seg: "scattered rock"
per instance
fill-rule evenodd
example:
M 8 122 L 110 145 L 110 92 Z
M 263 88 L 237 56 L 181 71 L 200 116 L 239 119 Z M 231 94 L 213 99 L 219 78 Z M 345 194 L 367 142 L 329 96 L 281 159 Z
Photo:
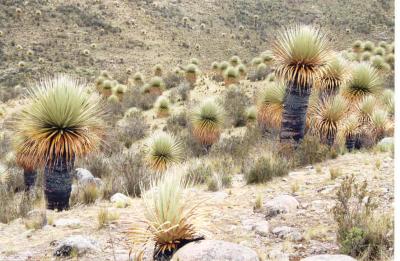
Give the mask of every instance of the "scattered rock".
M 27 216 L 26 216 L 24 221 L 26 225 L 30 226 L 31 228 L 35 228 L 35 229 L 44 227 L 47 223 L 47 219 L 46 212 L 45 210 L 35 209 L 37 210 L 32 210 L 27 213 Z
M 120 207 L 125 207 L 129 205 L 130 205 L 130 198 L 125 195 L 121 193 L 115 193 L 110 199 L 111 202 L 114 203 Z
M 268 221 L 264 221 L 266 220 L 262 221 L 261 221 L 254 225 L 253 230 L 254 228 L 255 233 L 261 236 L 265 236 L 264 237 L 268 236 L 270 229 Z
M 316 256 L 312 256 L 302 259 L 300 260 L 302 261 L 356 261 L 356 259 L 346 255 L 314 255 Z
M 54 256 L 69 256 L 74 252 L 80 256 L 84 254 L 89 251 L 99 251 L 98 244 L 95 240 L 85 237 L 81 235 L 73 235 L 75 236 L 70 236 L 66 238 L 59 242 L 54 252 Z
M 59 227 L 79 227 L 80 225 L 80 221 L 81 220 L 72 218 L 70 219 L 66 218 L 63 218 L 59 219 L 54 222 L 54 226 Z
M 390 146 L 394 144 L 394 137 L 386 137 L 382 139 L 381 139 L 378 144 L 378 146 Z
M 184 260 L 187 261 L 203 261 L 207 260 L 230 261 L 259 261 L 257 253 L 250 248 L 233 243 L 224 241 L 216 240 L 200 240 L 202 241 L 193 242 L 186 245 L 177 251 L 173 256 L 172 261 Z
M 102 182 L 100 178 L 94 177 L 92 173 L 88 170 L 83 168 L 77 168 L 75 174 L 76 177 L 78 181 L 78 185 L 80 186 L 84 186 L 90 184 L 94 184 L 98 187 L 102 186 Z
M 276 197 L 271 200 L 265 200 L 264 208 L 266 219 L 271 218 L 276 216 L 279 214 L 290 213 L 295 212 L 299 205 L 299 203 L 294 197 L 287 195 L 281 195 Z
M 267 260 L 280 261 L 289 261 L 289 254 L 286 254 L 279 250 L 275 249 L 275 250 L 270 251 L 267 256 Z
M 286 226 L 281 226 L 273 229 L 272 232 L 273 234 L 282 239 L 288 239 L 294 241 L 299 241 L 303 240 L 303 237 L 299 230 L 295 228 Z

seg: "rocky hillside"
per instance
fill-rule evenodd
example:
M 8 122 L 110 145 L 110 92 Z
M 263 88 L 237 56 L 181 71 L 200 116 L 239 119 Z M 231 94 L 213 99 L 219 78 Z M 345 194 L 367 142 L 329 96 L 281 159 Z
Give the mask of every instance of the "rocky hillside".
M 126 80 L 126 69 L 149 71 L 154 64 L 160 63 L 173 69 L 176 65 L 182 64 L 192 57 L 198 57 L 202 62 L 201 69 L 206 70 L 212 61 L 226 59 L 235 54 L 248 61 L 269 47 L 269 43 L 278 29 L 286 25 L 296 23 L 315 24 L 322 27 L 329 32 L 338 49 L 345 48 L 356 39 L 377 41 L 382 40 L 392 41 L 394 29 L 394 1 L 332 0 L 283 0 L 256 1 L 238 0 L 211 0 L 203 1 L 177 0 L 149 1 L 75 0 L 66 1 L 58 0 L 2 0 L 0 6 L 0 87 L 13 87 L 19 84 L 26 85 L 26 81 L 41 75 L 59 72 L 67 72 L 89 78 L 98 75 L 99 71 L 104 69 L 108 70 L 121 80 Z

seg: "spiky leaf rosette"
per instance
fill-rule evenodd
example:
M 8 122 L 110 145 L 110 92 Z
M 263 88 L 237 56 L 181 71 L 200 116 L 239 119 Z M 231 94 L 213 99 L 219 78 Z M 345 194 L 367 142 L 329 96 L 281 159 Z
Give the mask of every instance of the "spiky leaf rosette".
M 275 61 L 276 67 L 275 73 L 277 77 L 287 82 L 294 82 L 300 86 L 312 86 L 316 78 L 322 76 L 329 58 L 330 51 L 328 43 L 328 38 L 319 30 L 309 26 L 301 26 L 297 25 L 279 34 L 273 45 L 273 57 Z
M 280 128 L 282 117 L 283 110 L 284 100 L 286 89 L 286 85 L 279 81 L 275 82 L 269 82 L 267 86 L 261 91 L 259 95 L 258 106 L 258 112 L 257 117 L 258 123 L 262 126 L 269 127 L 277 129 Z
M 215 101 L 211 100 L 206 100 L 194 109 L 191 116 L 191 122 L 193 126 L 193 135 L 201 144 L 206 145 L 211 145 L 215 143 L 219 138 L 223 126 L 224 118 L 224 114 L 222 108 Z
M 257 66 L 263 62 L 261 58 L 260 57 L 256 57 L 252 59 L 251 63 L 253 66 Z
M 372 95 L 367 95 L 369 96 L 366 96 L 358 103 L 356 107 L 359 115 L 360 122 L 363 124 L 370 122 L 371 116 L 377 104 L 377 102 L 376 98 Z
M 357 136 L 360 132 L 361 128 L 360 123 L 360 121 L 356 114 L 351 114 L 343 120 L 340 125 L 338 135 L 339 139 L 343 140 L 343 141 L 347 138 L 353 138 Z
M 147 146 L 147 157 L 148 163 L 151 169 L 159 173 L 165 172 L 167 168 L 173 164 L 180 162 L 183 158 L 183 148 L 181 143 L 173 136 L 164 132 L 160 132 L 153 135 L 149 140 Z
M 156 107 L 158 116 L 162 117 L 165 116 L 169 115 L 170 106 L 170 102 L 169 101 L 166 97 L 160 96 L 157 100 L 155 106 Z
M 205 198 L 194 197 L 193 195 L 189 194 L 187 188 L 190 186 L 183 176 L 182 166 L 179 168 L 172 168 L 158 180 L 153 179 L 147 192 L 142 185 L 142 200 L 144 208 L 143 216 L 136 218 L 127 233 L 132 242 L 136 245 L 141 244 L 145 244 L 152 240 L 155 244 L 156 250 L 156 254 L 172 253 L 182 242 L 192 240 L 196 238 L 201 234 L 208 234 L 204 229 L 207 225 L 208 208 L 204 204 Z
M 391 127 L 391 123 L 389 119 L 387 111 L 382 109 L 377 109 L 372 112 L 370 125 L 372 134 L 374 135 L 376 139 L 382 138 L 383 134 L 387 130 Z
M 322 75 L 318 78 L 317 82 L 317 86 L 320 90 L 325 91 L 323 90 L 332 91 L 337 90 L 340 86 L 348 80 L 350 75 L 348 72 L 349 71 L 346 61 L 339 56 L 335 55 L 329 59 L 326 69 Z
M 394 92 L 390 89 L 386 89 L 382 94 L 380 97 L 380 100 L 382 104 L 389 114 L 389 116 L 393 116 L 394 115 L 395 107 L 395 103 L 394 98 L 395 100 Z
M 223 61 L 219 64 L 219 68 L 221 72 L 223 72 L 229 67 L 229 63 L 227 61 Z
M 245 113 L 247 121 L 247 122 L 251 123 L 255 121 L 256 121 L 257 117 L 257 110 L 256 106 L 252 106 L 248 108 L 247 108 Z
M 40 167 L 59 159 L 71 160 L 84 155 L 92 151 L 97 149 L 102 139 L 104 127 L 104 123 L 101 118 L 104 113 L 100 97 L 95 94 L 89 94 L 85 88 L 85 83 L 72 77 L 65 75 L 59 75 L 53 78 L 49 78 L 39 81 L 28 93 L 28 102 L 20 112 L 17 117 L 16 127 L 17 153 L 17 161 L 23 166 L 35 168 Z
M 190 64 L 193 64 L 198 66 L 199 64 L 199 60 L 196 58 L 191 58 L 190 60 Z
M 347 111 L 347 103 L 345 99 L 341 96 L 338 95 L 333 97 L 326 97 L 321 100 L 317 103 L 309 108 L 310 120 L 310 127 L 312 132 L 319 135 L 322 139 L 335 137 L 337 132 L 340 121 L 343 119 Z
M 354 65 L 349 80 L 346 84 L 342 85 L 341 94 L 349 100 L 352 101 L 359 101 L 364 97 L 368 95 L 373 94 L 373 95 L 378 94 L 381 90 L 382 83 L 381 79 L 377 70 L 373 68 L 370 64 L 366 63 L 359 63 Z

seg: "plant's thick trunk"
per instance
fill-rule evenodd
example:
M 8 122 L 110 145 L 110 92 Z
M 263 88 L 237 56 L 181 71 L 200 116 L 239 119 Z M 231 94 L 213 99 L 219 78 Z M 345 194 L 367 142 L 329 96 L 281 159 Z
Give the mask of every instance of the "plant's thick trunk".
M 347 136 L 346 138 L 345 145 L 348 151 L 350 151 L 354 150 L 356 143 L 356 137 L 352 136 Z
M 24 168 L 24 177 L 25 191 L 29 191 L 34 187 L 36 180 L 37 175 L 37 171 L 35 170 L 28 169 Z
M 328 133 L 330 134 L 327 134 L 326 139 L 326 144 L 330 147 L 332 147 L 335 141 L 335 136 L 337 136 L 332 133 Z
M 297 144 L 304 137 L 306 121 L 306 115 L 308 107 L 309 98 L 311 93 L 311 88 L 308 86 L 300 86 L 294 83 L 290 83 L 286 91 L 285 97 L 280 134 L 280 142 L 290 142 L 295 141 Z
M 45 188 L 45 194 L 47 201 L 47 209 L 57 210 L 61 211 L 62 210 L 69 209 L 69 200 L 71 192 L 72 184 L 72 177 L 70 173 L 73 167 L 73 160 L 58 159 L 54 162 L 49 162 L 44 170 Z

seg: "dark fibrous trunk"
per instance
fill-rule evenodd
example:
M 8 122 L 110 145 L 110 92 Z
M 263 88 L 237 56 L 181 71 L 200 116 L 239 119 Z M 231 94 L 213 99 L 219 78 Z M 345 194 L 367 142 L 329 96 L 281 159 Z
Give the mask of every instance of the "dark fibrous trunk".
M 352 136 L 347 136 L 346 138 L 345 145 L 348 151 L 351 151 L 355 149 L 356 141 L 356 137 Z
M 306 116 L 311 89 L 309 86 L 300 86 L 294 83 L 290 83 L 286 91 L 284 102 L 284 106 L 283 111 L 281 129 L 280 134 L 280 138 L 281 142 L 290 142 L 294 141 L 297 143 L 304 138 L 306 120 Z
M 37 171 L 35 170 L 28 169 L 24 168 L 24 177 L 25 191 L 29 191 L 34 187 L 36 180 L 37 175 Z
M 69 209 L 69 200 L 71 192 L 72 181 L 72 177 L 70 173 L 73 167 L 73 160 L 67 160 L 64 158 L 58 158 L 56 161 L 50 162 L 45 166 L 44 173 L 45 190 L 45 194 L 47 201 L 47 208 L 54 210 L 60 210 L 58 211 Z

